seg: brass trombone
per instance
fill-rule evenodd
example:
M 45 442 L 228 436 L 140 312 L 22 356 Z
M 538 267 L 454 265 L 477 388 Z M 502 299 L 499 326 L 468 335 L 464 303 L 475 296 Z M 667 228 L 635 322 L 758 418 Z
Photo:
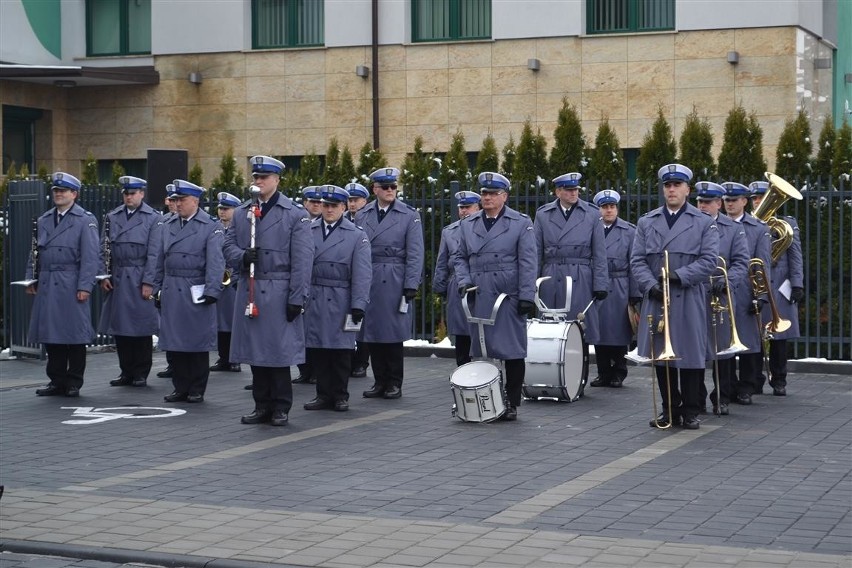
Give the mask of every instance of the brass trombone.
M 748 351 L 748 347 L 741 342 L 737 332 L 733 303 L 728 275 L 726 262 L 724 258 L 720 256 L 718 258 L 719 266 L 715 269 L 721 273 L 719 276 L 711 276 L 711 283 L 714 278 L 724 278 L 727 298 L 727 305 L 722 305 L 719 297 L 714 294 L 711 300 L 711 308 L 713 312 L 713 325 L 716 326 L 716 315 L 726 311 L 728 312 L 731 331 L 731 340 L 729 346 L 722 351 L 718 351 L 718 345 L 713 345 L 717 356 L 726 356 Z M 722 318 L 720 317 L 718 322 L 722 323 Z
M 764 262 L 759 258 L 752 258 L 749 263 L 749 274 L 753 296 L 753 303 L 757 309 L 759 296 L 763 294 L 767 295 L 768 300 L 772 315 L 772 319 L 763 327 L 759 311 L 755 309 L 758 328 L 761 337 L 767 337 L 771 338 L 774 333 L 780 333 L 788 330 L 791 326 L 791 321 L 781 318 L 766 274 L 766 267 Z
M 659 414 L 656 406 L 656 394 L 652 388 L 654 412 L 654 427 L 661 429 L 667 429 L 672 427 L 674 422 L 674 410 L 672 406 L 672 392 L 669 362 L 677 359 L 671 343 L 669 318 L 670 300 L 670 284 L 669 279 L 670 271 L 668 250 L 663 250 L 664 262 L 661 272 L 663 294 L 662 307 L 662 316 L 657 325 L 657 333 L 663 333 L 664 339 L 664 346 L 662 352 L 655 357 L 653 344 L 654 336 L 653 316 L 649 314 L 648 320 L 651 331 L 650 339 L 651 359 L 655 362 L 660 361 L 664 362 L 669 416 L 668 424 L 660 424 L 657 418 Z M 652 364 L 652 378 L 656 383 L 656 373 Z

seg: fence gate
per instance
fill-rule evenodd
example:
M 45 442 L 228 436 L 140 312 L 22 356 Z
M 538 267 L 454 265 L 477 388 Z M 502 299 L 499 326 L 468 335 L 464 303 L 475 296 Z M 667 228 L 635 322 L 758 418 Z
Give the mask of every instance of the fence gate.
M 42 345 L 37 343 L 30 343 L 27 339 L 29 320 L 33 302 L 33 297 L 26 294 L 24 286 L 11 286 L 8 282 L 24 279 L 33 236 L 33 220 L 46 211 L 50 206 L 48 186 L 42 181 L 16 181 L 9 184 L 6 250 L 6 273 L 4 297 L 5 301 L 4 312 L 6 316 L 6 331 L 11 354 L 44 357 Z

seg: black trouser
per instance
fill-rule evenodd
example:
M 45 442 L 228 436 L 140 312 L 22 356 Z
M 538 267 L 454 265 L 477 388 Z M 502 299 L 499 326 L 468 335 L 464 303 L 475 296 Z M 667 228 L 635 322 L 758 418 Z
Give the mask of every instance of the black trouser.
M 358 341 L 356 344 L 356 348 L 351 354 L 351 368 L 354 372 L 355 369 L 363 368 L 366 369 L 369 365 L 370 353 L 368 344 L 362 341 Z
M 119 336 L 114 336 L 121 374 L 122 377 L 126 377 L 132 379 L 147 379 L 152 366 L 152 361 L 153 343 L 152 336 Z
M 291 410 L 293 400 L 290 367 L 268 367 L 251 365 L 253 379 L 252 384 L 252 392 L 256 409 L 261 412 L 281 410 L 287 414 Z
M 718 404 L 717 399 L 716 386 L 717 377 L 716 368 L 718 365 L 718 382 L 721 393 L 721 398 L 720 402 L 724 404 L 729 404 L 735 393 L 732 384 L 732 379 L 735 369 L 735 358 L 731 358 L 719 360 L 715 363 L 711 361 L 713 384 L 713 390 L 709 395 L 710 399 L 714 406 Z M 706 401 L 708 394 L 706 386 L 702 379 L 700 393 L 700 400 L 703 404 Z
M 81 388 L 83 384 L 86 365 L 86 344 L 44 344 L 47 355 L 46 373 L 50 380 L 50 384 L 54 385 L 62 389 L 75 388 Z
M 761 352 L 755 353 L 739 354 L 739 378 L 736 384 L 736 390 L 737 394 L 746 394 L 751 395 L 760 392 L 763 386 L 759 384 L 758 376 L 762 372 L 763 362 L 763 357 Z
M 314 370 L 311 362 L 312 361 L 308 360 L 304 363 L 298 364 L 297 367 L 299 371 L 301 377 L 305 379 L 310 379 L 314 374 Z
M 197 394 L 204 395 L 209 377 L 209 352 L 189 352 L 171 351 L 171 365 L 173 372 L 172 380 L 175 392 L 181 394 Z
M 628 351 L 627 346 L 599 345 L 595 345 L 595 354 L 598 371 L 598 375 L 602 381 L 609 383 L 616 379 L 623 381 L 627 375 L 627 365 L 625 357 Z
M 525 359 L 512 359 L 510 360 L 504 360 L 505 378 L 505 388 L 509 406 L 516 407 L 521 404 L 522 394 L 522 389 L 525 377 Z
M 396 343 L 368 343 L 367 346 L 372 359 L 373 373 L 375 379 L 375 383 L 387 389 L 393 386 L 397 387 L 401 387 L 403 382 L 403 342 Z
M 471 335 L 455 335 L 455 356 L 458 367 L 472 361 L 470 352 L 471 346 Z
M 655 365 L 658 386 L 662 401 L 663 413 L 667 415 L 693 417 L 697 416 L 700 412 L 701 403 L 700 394 L 700 384 L 703 378 L 704 369 L 678 369 L 672 365 L 668 365 L 668 371 L 666 365 Z M 675 411 L 670 414 L 669 399 L 669 384 L 671 388 L 671 408 Z
M 345 401 L 349 399 L 348 384 L 350 369 L 350 355 L 352 350 L 347 349 L 306 348 L 306 356 L 317 380 L 316 385 L 317 399 L 329 401 Z
M 780 339 L 778 340 L 770 340 L 769 359 L 769 369 L 771 377 L 771 385 L 773 388 L 786 387 L 786 377 L 788 372 L 787 365 L 788 360 L 787 351 L 787 339 Z M 763 382 L 759 383 L 762 389 Z
M 231 332 L 219 331 L 217 334 L 217 340 L 218 360 L 222 363 L 230 364 L 230 358 Z

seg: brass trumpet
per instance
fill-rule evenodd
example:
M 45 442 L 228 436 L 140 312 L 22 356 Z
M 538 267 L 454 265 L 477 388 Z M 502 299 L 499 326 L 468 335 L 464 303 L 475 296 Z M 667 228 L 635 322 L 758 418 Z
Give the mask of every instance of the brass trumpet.
M 718 256 L 719 265 L 715 269 L 721 273 L 719 276 L 711 276 L 711 284 L 714 278 L 723 278 L 725 282 L 727 301 L 727 305 L 722 305 L 721 300 L 717 295 L 713 295 L 711 301 L 711 308 L 713 312 L 713 325 L 716 326 L 716 314 L 720 314 L 724 312 L 728 312 L 729 318 L 729 324 L 731 328 L 731 340 L 729 346 L 725 349 L 721 351 L 717 351 L 717 356 L 721 356 L 732 355 L 743 352 L 748 351 L 748 347 L 741 342 L 737 332 L 732 298 L 725 258 Z M 718 349 L 718 345 L 714 345 L 714 349 Z M 719 320 L 722 323 L 721 317 Z
M 766 267 L 764 261 L 758 258 L 752 258 L 749 263 L 749 274 L 753 296 L 753 303 L 757 305 L 759 296 L 763 294 L 767 295 L 768 301 L 770 306 L 772 317 L 771 321 L 764 326 L 762 324 L 760 314 L 756 312 L 756 317 L 758 328 L 762 337 L 771 337 L 775 333 L 780 333 L 788 330 L 791 326 L 791 322 L 780 317 L 774 297 L 772 293 L 766 273 Z

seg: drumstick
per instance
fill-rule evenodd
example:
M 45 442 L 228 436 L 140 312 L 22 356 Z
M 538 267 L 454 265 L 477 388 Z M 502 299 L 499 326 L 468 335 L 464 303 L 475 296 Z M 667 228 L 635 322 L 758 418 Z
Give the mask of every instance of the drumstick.
M 596 300 L 596 299 L 593 298 L 585 308 L 582 312 L 578 313 L 577 318 L 576 318 L 578 322 L 583 322 L 585 318 L 585 316 L 588 310 L 589 310 Z

